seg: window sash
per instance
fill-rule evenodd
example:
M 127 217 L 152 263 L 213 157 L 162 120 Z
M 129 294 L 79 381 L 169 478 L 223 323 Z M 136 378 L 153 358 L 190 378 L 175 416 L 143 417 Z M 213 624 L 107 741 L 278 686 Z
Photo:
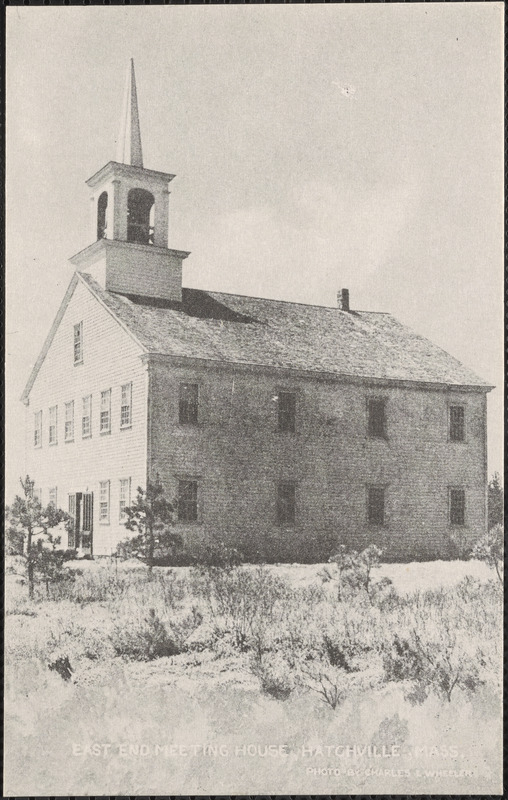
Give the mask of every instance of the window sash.
M 465 489 L 452 489 L 450 491 L 450 524 L 463 526 L 465 523 Z
M 449 413 L 449 435 L 451 441 L 464 441 L 465 435 L 465 410 L 463 406 L 450 406 Z
M 99 522 L 105 523 L 109 523 L 110 494 L 110 480 L 106 481 L 102 481 L 99 485 L 100 489 L 99 496 Z
M 92 404 L 92 396 L 88 395 L 82 399 L 82 438 L 85 438 L 91 436 L 92 430 L 91 426 Z
M 100 432 L 110 432 L 111 428 L 111 389 L 101 392 L 100 421 Z
M 368 522 L 371 524 L 384 525 L 385 521 L 385 489 L 382 487 L 368 487 Z
M 368 404 L 368 430 L 369 436 L 376 437 L 386 437 L 386 405 L 385 400 L 379 399 L 369 399 Z
M 123 522 L 127 519 L 127 515 L 125 512 L 126 507 L 130 506 L 130 478 L 125 479 L 120 479 L 119 498 L 119 521 Z
M 294 525 L 296 517 L 296 486 L 294 482 L 280 482 L 277 488 L 277 517 L 278 525 Z
M 80 363 L 83 359 L 82 337 L 83 327 L 83 322 L 74 325 L 74 336 L 73 345 L 74 359 L 74 363 Z
M 54 406 L 49 409 L 49 444 L 57 444 L 57 429 L 58 419 L 57 406 Z
M 178 519 L 181 521 L 196 521 L 198 518 L 198 483 L 194 480 L 179 480 L 178 507 Z
M 34 413 L 34 447 L 40 447 L 42 444 L 42 411 Z
M 132 383 L 129 383 L 121 386 L 121 417 L 120 426 L 123 427 L 131 426 L 132 416 Z
M 179 389 L 179 424 L 198 424 L 198 395 L 199 393 L 198 384 L 181 383 Z
M 74 439 L 74 401 L 69 401 L 71 402 L 65 404 L 65 426 L 64 435 L 65 441 L 69 441 Z
M 280 431 L 295 432 L 296 406 L 296 393 L 292 392 L 278 392 L 278 427 Z

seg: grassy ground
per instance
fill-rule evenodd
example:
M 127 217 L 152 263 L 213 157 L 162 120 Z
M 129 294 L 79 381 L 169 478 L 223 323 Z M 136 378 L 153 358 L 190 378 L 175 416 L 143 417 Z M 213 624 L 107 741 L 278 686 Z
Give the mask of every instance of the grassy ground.
M 327 581 L 322 566 L 282 565 L 226 569 L 156 569 L 150 581 L 143 567 L 93 562 L 74 565 L 76 578 L 51 589 L 39 588 L 36 603 L 26 600 L 26 588 L 8 575 L 6 631 L 6 795 L 53 794 L 432 793 L 496 793 L 500 786 L 500 735 L 502 587 L 482 563 L 466 562 L 384 565 L 374 572 L 371 587 L 338 585 L 336 572 Z M 371 750 L 344 751 L 355 746 Z

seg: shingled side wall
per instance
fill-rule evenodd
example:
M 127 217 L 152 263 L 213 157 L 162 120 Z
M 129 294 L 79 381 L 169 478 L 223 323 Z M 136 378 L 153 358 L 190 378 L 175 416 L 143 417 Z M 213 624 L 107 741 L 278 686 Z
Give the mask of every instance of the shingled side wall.
M 486 398 L 485 393 L 377 386 L 294 376 L 281 372 L 210 365 L 178 367 L 165 363 L 150 363 L 150 413 L 149 470 L 161 476 L 171 497 L 176 495 L 178 478 L 196 478 L 199 484 L 199 522 L 177 525 L 189 548 L 197 553 L 218 539 L 239 548 L 248 559 L 288 562 L 327 560 L 341 542 L 358 549 L 375 542 L 390 560 L 403 560 L 457 557 L 453 538 L 472 543 L 484 531 L 486 522 Z M 276 484 L 283 479 L 297 482 L 296 526 L 282 529 L 276 525 Z M 179 383 L 185 381 L 199 383 L 200 401 L 198 426 L 183 426 L 178 423 Z M 367 434 L 367 397 L 381 397 L 387 399 L 387 440 L 370 439 Z M 279 390 L 297 392 L 296 433 L 278 432 L 276 395 Z M 386 526 L 374 528 L 367 523 L 367 487 L 370 483 L 386 485 Z M 454 530 L 448 523 L 449 486 L 466 488 L 466 527 Z M 466 442 L 456 444 L 448 440 L 448 404 L 461 403 L 466 407 Z

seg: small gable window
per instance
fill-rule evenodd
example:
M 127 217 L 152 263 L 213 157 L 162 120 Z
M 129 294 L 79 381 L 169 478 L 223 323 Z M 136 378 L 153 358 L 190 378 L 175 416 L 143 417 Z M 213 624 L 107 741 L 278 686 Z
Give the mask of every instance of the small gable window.
M 49 444 L 53 445 L 57 444 L 57 432 L 58 416 L 58 412 L 57 405 L 49 408 Z
M 462 488 L 450 488 L 449 493 L 449 520 L 451 525 L 464 526 L 465 522 L 466 505 L 465 490 Z
M 377 486 L 369 486 L 367 492 L 367 516 L 369 524 L 378 525 L 385 525 L 385 488 Z
M 111 433 L 111 389 L 109 389 L 101 392 L 100 421 L 100 433 Z
M 198 384 L 181 383 L 179 389 L 179 424 L 197 425 L 198 421 Z
M 465 411 L 464 406 L 458 405 L 454 405 L 449 407 L 449 435 L 450 441 L 461 442 L 465 440 Z
M 278 428 L 280 431 L 295 432 L 296 414 L 296 394 L 293 392 L 282 391 L 278 393 Z
M 38 412 L 34 414 L 34 447 L 42 447 L 42 411 L 38 411 Z
M 198 482 L 195 480 L 179 480 L 178 493 L 178 517 L 179 521 L 190 522 L 198 520 Z
M 73 342 L 74 364 L 82 363 L 83 359 L 83 323 L 82 321 L 75 325 L 74 326 L 74 338 Z
M 379 438 L 386 438 L 386 402 L 384 399 L 374 398 L 368 398 L 368 432 L 369 436 Z
M 294 482 L 288 481 L 278 483 L 277 490 L 277 523 L 279 526 L 294 525 L 296 517 L 296 486 Z
M 71 401 L 65 404 L 65 422 L 64 437 L 66 442 L 74 440 L 74 401 Z

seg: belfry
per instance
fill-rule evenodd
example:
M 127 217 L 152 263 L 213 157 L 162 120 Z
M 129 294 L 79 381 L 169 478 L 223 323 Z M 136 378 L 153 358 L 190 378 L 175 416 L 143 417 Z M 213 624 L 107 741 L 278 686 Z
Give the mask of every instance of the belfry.
M 117 151 L 117 160 L 109 162 L 85 182 L 91 190 L 91 236 L 94 243 L 70 259 L 77 269 L 90 273 L 104 289 L 129 296 L 156 298 L 180 302 L 182 286 L 182 262 L 190 253 L 168 248 L 169 200 L 168 184 L 176 177 L 172 174 L 144 168 L 134 65 L 132 58 L 128 69 Z

